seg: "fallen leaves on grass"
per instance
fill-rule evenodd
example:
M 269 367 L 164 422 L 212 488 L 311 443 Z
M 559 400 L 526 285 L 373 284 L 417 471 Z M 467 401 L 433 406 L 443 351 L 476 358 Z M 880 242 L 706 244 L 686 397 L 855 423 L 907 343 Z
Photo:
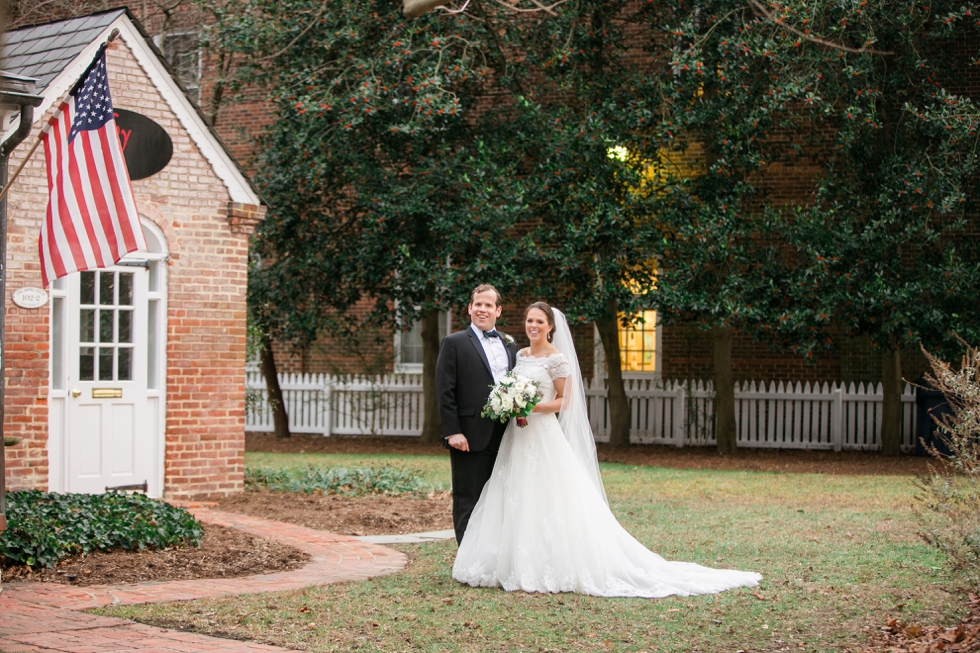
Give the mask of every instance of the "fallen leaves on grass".
M 975 653 L 980 652 L 980 595 L 971 595 L 970 600 L 970 613 L 954 627 L 946 628 L 940 626 L 925 626 L 904 622 L 896 618 L 889 620 L 876 638 L 872 647 L 864 649 L 860 653 Z

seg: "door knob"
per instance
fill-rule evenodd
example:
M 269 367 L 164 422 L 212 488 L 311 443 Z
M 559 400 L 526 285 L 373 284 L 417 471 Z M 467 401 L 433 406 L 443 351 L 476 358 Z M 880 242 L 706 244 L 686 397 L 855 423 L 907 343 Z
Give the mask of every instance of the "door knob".
M 72 397 L 76 398 L 80 396 L 81 395 L 81 391 L 77 389 L 73 389 L 71 392 Z

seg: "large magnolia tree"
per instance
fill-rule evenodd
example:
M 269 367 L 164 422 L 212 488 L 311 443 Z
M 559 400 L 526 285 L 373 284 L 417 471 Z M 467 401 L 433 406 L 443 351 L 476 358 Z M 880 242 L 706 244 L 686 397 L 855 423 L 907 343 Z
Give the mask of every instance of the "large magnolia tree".
M 963 85 L 976 53 L 980 8 L 976 3 L 904 0 L 886 3 L 786 3 L 766 9 L 799 41 L 778 57 L 788 79 L 807 89 L 807 100 L 800 108 L 816 134 L 809 146 L 819 152 L 823 170 L 817 181 L 812 201 L 775 221 L 781 239 L 792 247 L 793 281 L 782 288 L 790 300 L 773 328 L 808 355 L 837 337 L 864 336 L 880 354 L 884 398 L 881 437 L 883 453 L 899 454 L 901 442 L 902 349 L 923 345 L 930 350 L 954 345 L 957 335 L 973 340 L 978 336 L 980 261 L 975 243 L 980 112 Z M 824 43 L 805 40 L 806 34 L 822 34 Z
M 210 46 L 234 54 L 241 63 L 231 87 L 247 82 L 266 89 L 277 115 L 259 144 L 257 179 L 271 209 L 255 237 L 255 252 L 262 262 L 250 277 L 249 297 L 255 319 L 279 340 L 303 348 L 322 335 L 338 337 L 371 326 L 406 329 L 421 319 L 424 350 L 425 439 L 439 438 L 434 386 L 440 311 L 467 304 L 469 290 L 480 282 L 493 282 L 505 293 L 520 286 L 524 272 L 522 242 L 512 230 L 521 199 L 507 183 L 513 164 L 504 147 L 486 145 L 496 128 L 493 114 L 478 115 L 475 102 L 488 86 L 495 46 L 478 22 L 462 16 L 439 15 L 406 24 L 396 2 L 324 3 L 311 0 L 256 1 L 210 6 L 221 18 L 209 33 Z M 366 315 L 350 310 L 366 301 L 370 304 Z

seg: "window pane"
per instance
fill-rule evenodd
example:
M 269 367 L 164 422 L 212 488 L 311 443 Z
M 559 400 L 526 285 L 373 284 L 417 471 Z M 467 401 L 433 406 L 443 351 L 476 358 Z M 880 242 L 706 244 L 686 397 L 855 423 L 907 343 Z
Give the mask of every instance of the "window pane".
M 52 315 L 51 372 L 53 389 L 64 389 L 64 354 L 63 350 L 64 340 L 63 326 L 64 312 L 64 298 L 54 297 L 52 301 Z
M 416 321 L 408 331 L 403 331 L 401 335 L 401 364 L 422 364 L 423 360 L 422 352 L 423 348 L 421 335 L 422 327 L 421 322 Z
M 147 387 L 150 389 L 157 389 L 158 385 L 157 381 L 158 377 L 157 369 L 158 363 L 157 342 L 158 316 L 158 311 L 159 301 L 153 300 L 148 302 L 148 327 L 147 350 Z
M 122 343 L 132 343 L 132 325 L 133 311 L 125 310 L 120 310 L 118 313 L 118 318 L 119 322 L 118 327 L 118 337 L 117 342 Z
M 132 354 L 133 350 L 131 348 L 121 347 L 118 350 L 118 369 L 117 380 L 132 380 Z
M 99 365 L 98 376 L 99 380 L 113 380 L 113 356 L 114 348 L 109 347 L 99 348 Z
M 80 281 L 81 291 L 80 295 L 82 304 L 92 305 L 95 304 L 95 281 L 96 273 L 89 271 L 82 271 Z
M 133 302 L 133 273 L 119 273 L 119 298 L 118 305 L 132 306 Z
M 400 339 L 399 362 L 404 364 L 423 365 L 422 325 L 420 320 L 416 320 L 408 331 L 401 332 Z M 447 334 L 449 325 L 448 314 L 444 312 L 439 312 L 438 332 L 440 344 Z
M 91 347 L 81 347 L 79 351 L 79 374 L 80 380 L 94 380 L 95 354 L 95 348 Z
M 161 261 L 156 260 L 150 261 L 149 274 L 149 292 L 159 292 L 159 287 L 160 269 Z
M 110 343 L 114 342 L 113 335 L 113 319 L 116 311 L 103 309 L 99 311 L 99 342 L 106 343 Z
M 638 317 L 643 320 L 635 322 L 632 327 L 625 329 L 620 329 L 619 335 L 621 350 L 622 370 L 636 372 L 654 372 L 656 363 L 655 357 L 656 339 L 656 311 L 643 311 Z
M 79 313 L 80 319 L 80 332 L 79 334 L 80 342 L 87 343 L 91 343 L 95 341 L 95 315 L 96 311 L 93 309 L 81 309 Z
M 191 97 L 197 102 L 200 83 L 200 50 L 198 33 L 193 32 L 184 34 L 167 34 L 163 42 L 163 52 L 165 57 L 172 66 Z
M 115 274 L 110 272 L 99 273 L 99 305 L 114 305 L 114 290 Z

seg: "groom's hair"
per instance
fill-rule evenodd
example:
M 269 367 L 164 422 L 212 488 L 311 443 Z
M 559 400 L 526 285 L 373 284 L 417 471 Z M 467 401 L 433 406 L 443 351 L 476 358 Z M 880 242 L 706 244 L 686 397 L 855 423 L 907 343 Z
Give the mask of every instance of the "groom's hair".
M 472 304 L 477 294 L 489 291 L 491 291 L 495 294 L 496 298 L 495 306 L 499 306 L 502 305 L 502 299 L 498 290 L 492 284 L 479 284 L 471 293 L 470 304 Z

